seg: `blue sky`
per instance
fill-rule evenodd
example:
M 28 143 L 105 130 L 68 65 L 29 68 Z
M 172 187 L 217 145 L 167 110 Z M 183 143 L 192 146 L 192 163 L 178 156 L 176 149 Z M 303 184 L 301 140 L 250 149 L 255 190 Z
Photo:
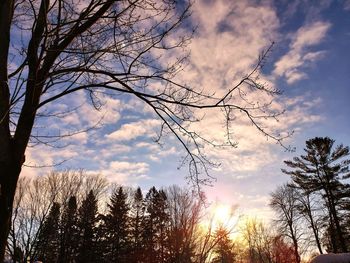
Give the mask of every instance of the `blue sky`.
M 212 187 L 203 187 L 210 201 L 218 200 L 227 205 L 238 204 L 242 212 L 268 217 L 270 213 L 268 206 L 269 193 L 289 178 L 279 172 L 283 165 L 283 161 L 301 153 L 305 140 L 315 136 L 328 136 L 345 145 L 350 145 L 349 135 L 350 129 L 349 119 L 350 107 L 348 103 L 350 76 L 350 1 L 331 0 L 321 1 L 277 1 L 223 0 L 211 1 L 197 0 L 193 7 L 191 23 L 199 27 L 189 47 L 191 54 L 188 66 L 178 77 L 180 81 L 190 83 L 207 91 L 223 92 L 231 84 L 238 80 L 251 69 L 261 51 L 274 41 L 275 45 L 261 73 L 261 78 L 271 86 L 283 90 L 283 94 L 274 101 L 273 108 L 286 109 L 286 113 L 279 118 L 279 122 L 267 121 L 266 125 L 272 130 L 295 131 L 294 135 L 285 142 L 297 148 L 295 153 L 289 153 L 259 133 L 245 121 L 237 118 L 234 129 L 235 140 L 239 143 L 237 149 L 211 150 L 208 156 L 222 165 L 210 172 L 217 180 Z M 81 92 L 65 98 L 55 103 L 52 109 L 61 111 L 77 105 L 78 110 L 59 119 L 49 119 L 40 123 L 51 130 L 63 133 L 91 126 L 102 120 L 103 125 L 99 128 L 64 139 L 59 143 L 67 147 L 55 149 L 41 145 L 27 150 L 26 165 L 47 165 L 66 160 L 58 169 L 70 168 L 75 169 L 84 168 L 87 172 L 100 173 L 113 182 L 135 186 L 139 185 L 145 190 L 154 185 L 158 187 L 175 184 L 186 185 L 187 167 L 178 168 L 184 151 L 176 140 L 170 136 L 163 139 L 163 146 L 158 146 L 153 140 L 159 127 L 159 122 L 148 108 L 135 98 L 116 96 L 103 96 L 104 107 L 97 113 L 87 102 L 88 98 Z M 194 128 L 214 139 L 221 134 L 222 128 L 215 115 L 207 112 L 205 121 Z M 46 173 L 50 168 L 37 169 L 25 167 L 23 173 L 28 176 Z M 262 99 L 259 94 L 253 94 L 258 99 Z

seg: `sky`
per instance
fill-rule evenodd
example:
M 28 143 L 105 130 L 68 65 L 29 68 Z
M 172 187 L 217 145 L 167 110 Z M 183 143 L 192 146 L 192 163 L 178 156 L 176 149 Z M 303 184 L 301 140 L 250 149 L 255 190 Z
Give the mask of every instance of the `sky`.
M 266 138 L 247 122 L 238 117 L 234 124 L 234 140 L 239 143 L 236 149 L 210 149 L 208 157 L 221 164 L 209 172 L 215 179 L 210 186 L 202 186 L 210 202 L 216 201 L 228 206 L 238 205 L 240 212 L 269 220 L 272 215 L 268 206 L 269 193 L 288 180 L 287 175 L 281 174 L 282 162 L 302 153 L 305 141 L 316 136 L 328 136 L 340 143 L 350 146 L 350 124 L 348 120 L 350 107 L 347 101 L 350 96 L 350 57 L 348 49 L 350 45 L 350 0 L 330 0 L 310 1 L 304 0 L 253 1 L 249 0 L 225 1 L 196 0 L 190 22 L 198 27 L 188 49 L 191 55 L 187 66 L 178 78 L 210 92 L 222 92 L 232 85 L 251 69 L 261 52 L 270 46 L 271 42 L 275 43 L 261 72 L 261 78 L 270 86 L 284 91 L 273 103 L 273 108 L 286 110 L 278 122 L 269 120 L 265 123 L 270 129 L 295 133 L 283 143 L 295 147 L 295 152 L 287 152 L 273 141 Z M 66 98 L 55 105 L 56 109 L 63 111 L 69 107 L 77 106 L 77 111 L 64 115 L 60 120 L 50 119 L 44 122 L 45 127 L 62 132 L 76 130 L 96 124 L 103 117 L 101 127 L 63 139 L 60 148 L 52 148 L 41 145 L 27 149 L 25 166 L 22 174 L 29 176 L 44 174 L 53 169 L 84 169 L 89 173 L 100 173 L 112 182 L 125 185 L 140 186 L 145 192 L 152 186 L 161 187 L 175 184 L 189 186 L 187 166 L 179 167 L 184 150 L 179 143 L 170 136 L 163 139 L 161 146 L 154 142 L 160 123 L 146 106 L 134 98 L 104 97 L 102 110 L 97 112 L 86 102 L 88 98 L 81 93 Z M 194 128 L 214 139 L 222 133 L 222 125 L 215 114 L 208 112 L 204 121 Z M 34 168 L 29 166 L 44 166 L 63 162 L 58 167 Z

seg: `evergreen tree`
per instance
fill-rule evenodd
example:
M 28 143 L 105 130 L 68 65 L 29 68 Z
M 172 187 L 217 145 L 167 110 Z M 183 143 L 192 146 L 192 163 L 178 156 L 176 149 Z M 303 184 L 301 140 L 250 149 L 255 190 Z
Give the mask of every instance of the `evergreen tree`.
M 77 217 L 77 202 L 75 196 L 71 196 L 63 212 L 61 222 L 61 238 L 60 253 L 59 260 L 61 263 L 72 262 L 76 261 L 76 255 L 77 251 L 76 251 L 78 244 L 78 240 Z
M 145 262 L 167 262 L 168 257 L 167 240 L 168 242 L 167 230 L 167 226 L 169 222 L 169 217 L 167 211 L 167 204 L 166 202 L 167 198 L 165 192 L 162 190 L 158 191 L 154 186 L 149 191 L 146 196 L 146 211 L 147 211 L 144 222 L 143 236 L 145 248 L 146 253 Z
M 145 206 L 141 189 L 138 187 L 135 192 L 133 197 L 133 201 L 131 206 L 130 215 L 131 213 L 130 224 L 131 237 L 132 247 L 132 256 L 130 260 L 130 262 L 135 263 L 140 262 L 142 258 L 142 248 L 143 244 L 142 235 L 142 223 L 144 219 L 145 210 Z
M 79 242 L 77 258 L 77 262 L 86 263 L 92 263 L 99 262 L 99 257 L 100 253 L 96 239 L 97 226 L 96 225 L 98 220 L 97 217 L 97 212 L 98 208 L 97 205 L 97 201 L 93 191 L 90 191 L 85 200 L 84 199 L 81 206 L 79 209 L 78 227 L 79 231 Z
M 216 255 L 212 261 L 212 263 L 233 263 L 235 262 L 235 258 L 234 245 L 233 241 L 230 239 L 228 230 L 222 227 L 221 227 L 216 231 L 215 235 L 215 239 L 218 240 L 218 241 L 214 248 L 214 252 Z
M 348 185 L 344 184 L 341 180 L 349 177 L 349 166 L 350 160 L 345 158 L 349 156 L 349 148 L 342 145 L 334 146 L 334 140 L 327 137 L 316 137 L 306 142 L 305 155 L 293 158 L 293 161 L 285 161 L 288 167 L 294 169 L 289 171 L 283 169 L 282 171 L 291 176 L 292 180 L 299 188 L 308 193 L 311 193 L 316 191 L 321 192 L 324 203 L 328 211 L 329 229 L 332 251 L 335 252 L 347 252 L 346 234 L 343 230 L 342 221 L 343 216 L 342 206 L 345 202 L 348 195 Z
M 52 206 L 42 226 L 38 235 L 38 240 L 36 246 L 36 258 L 41 261 L 46 263 L 54 263 L 58 262 L 59 252 L 59 239 L 60 209 L 60 205 L 55 202 Z
M 106 233 L 107 249 L 107 255 L 108 261 L 113 262 L 129 262 L 128 256 L 130 252 L 129 220 L 128 214 L 129 212 L 129 205 L 127 202 L 127 195 L 123 188 L 124 187 L 120 187 L 114 191 L 110 200 L 109 208 L 109 212 L 105 218 Z

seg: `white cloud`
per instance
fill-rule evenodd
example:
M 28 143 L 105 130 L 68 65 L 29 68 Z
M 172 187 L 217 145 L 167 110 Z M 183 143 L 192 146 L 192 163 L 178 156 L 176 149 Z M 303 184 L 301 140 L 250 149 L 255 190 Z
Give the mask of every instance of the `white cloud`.
M 140 174 L 148 172 L 149 166 L 147 163 L 139 162 L 133 162 L 135 163 L 129 162 L 119 161 L 115 161 L 110 163 L 110 168 L 119 172 L 124 172 Z
M 299 29 L 298 30 L 293 38 L 293 41 L 291 45 L 291 48 L 297 50 L 301 50 L 305 48 L 319 44 L 325 37 L 327 32 L 330 27 L 330 23 L 321 21 L 317 21 L 309 25 L 304 26 Z
M 109 139 L 116 141 L 127 141 L 138 138 L 138 137 L 143 136 L 151 136 L 156 135 L 154 131 L 156 127 L 159 127 L 160 123 L 160 121 L 155 119 L 145 119 L 147 120 L 143 120 L 124 124 L 118 129 L 115 131 L 105 136 L 108 140 Z
M 138 180 L 141 179 L 146 179 L 148 178 L 149 164 L 148 164 L 144 162 L 134 162 L 118 161 L 114 161 L 110 163 L 108 170 L 104 172 L 111 181 L 116 181 L 120 183 L 133 183 Z
M 307 67 L 309 63 L 314 62 L 322 58 L 325 53 L 324 51 L 308 52 L 308 48 L 309 48 L 318 44 L 325 39 L 327 33 L 331 25 L 331 24 L 327 22 L 318 21 L 311 24 L 303 26 L 296 32 L 292 38 L 292 41 L 290 45 L 290 50 L 275 63 L 275 68 L 273 73 L 277 76 L 281 77 L 285 77 L 288 84 L 292 84 L 302 79 L 308 78 L 306 72 L 302 72 L 302 69 Z

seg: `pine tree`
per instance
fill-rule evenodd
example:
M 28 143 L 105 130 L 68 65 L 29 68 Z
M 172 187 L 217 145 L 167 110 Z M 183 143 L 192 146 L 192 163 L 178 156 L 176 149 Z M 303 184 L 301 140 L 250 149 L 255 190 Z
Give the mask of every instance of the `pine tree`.
M 96 240 L 97 239 L 96 235 L 97 229 L 97 212 L 98 208 L 97 205 L 97 201 L 93 191 L 90 191 L 85 200 L 84 199 L 81 206 L 79 209 L 78 227 L 79 231 L 79 244 L 78 249 L 77 262 L 86 263 L 92 263 L 99 262 L 99 256 L 100 252 L 98 248 L 99 247 Z
M 77 251 L 76 250 L 78 245 L 77 212 L 77 202 L 75 196 L 71 196 L 63 212 L 61 222 L 61 241 L 60 254 L 59 259 L 61 263 L 72 262 L 76 261 L 76 255 Z
M 130 208 L 127 202 L 127 195 L 123 189 L 123 187 L 119 187 L 119 188 L 115 190 L 111 197 L 109 206 L 109 211 L 105 218 L 106 234 L 106 239 L 108 246 L 107 253 L 107 257 L 110 262 L 129 262 L 128 256 L 130 252 L 129 219 L 128 213 Z
M 346 236 L 342 229 L 343 228 L 341 218 L 343 218 L 341 207 L 344 198 L 348 197 L 348 186 L 344 184 L 341 179 L 349 177 L 349 166 L 350 160 L 345 158 L 349 156 L 349 148 L 342 145 L 334 146 L 334 140 L 327 137 L 316 137 L 306 142 L 305 155 L 293 158 L 293 161 L 285 161 L 286 165 L 294 170 L 288 171 L 283 168 L 283 172 L 291 176 L 292 180 L 299 188 L 308 193 L 316 192 L 321 192 L 324 204 L 328 211 L 329 229 L 330 238 L 333 252 L 347 252 L 347 247 Z
M 146 263 L 150 263 L 155 259 L 156 255 L 156 233 L 155 216 L 153 200 L 157 194 L 158 192 L 155 187 L 152 187 L 148 192 L 146 195 L 145 199 L 146 209 L 146 214 L 142 223 L 142 227 L 143 231 L 142 235 L 144 250 L 143 249 L 144 255 L 143 253 L 144 262 Z
M 218 241 L 214 248 L 214 252 L 216 255 L 212 261 L 212 263 L 234 263 L 235 261 L 234 242 L 230 239 L 229 235 L 229 231 L 227 229 L 220 227 L 215 233 L 215 239 L 218 240 Z
M 145 206 L 141 189 L 138 187 L 135 192 L 133 197 L 133 201 L 131 206 L 130 215 L 131 213 L 130 224 L 131 237 L 132 247 L 132 256 L 130 260 L 131 263 L 136 263 L 141 261 L 142 257 L 142 248 L 143 244 L 142 239 L 142 223 L 144 219 L 145 210 Z
M 168 256 L 167 241 L 168 243 L 167 228 L 169 221 L 169 217 L 167 212 L 166 193 L 162 190 L 158 191 L 154 186 L 149 191 L 146 196 L 146 211 L 147 211 L 144 222 L 143 236 L 146 254 L 146 262 L 167 262 Z
M 58 262 L 59 250 L 59 239 L 60 209 L 60 205 L 55 202 L 52 206 L 42 226 L 38 235 L 38 240 L 36 246 L 36 252 L 35 254 L 37 259 L 43 262 L 54 263 Z

